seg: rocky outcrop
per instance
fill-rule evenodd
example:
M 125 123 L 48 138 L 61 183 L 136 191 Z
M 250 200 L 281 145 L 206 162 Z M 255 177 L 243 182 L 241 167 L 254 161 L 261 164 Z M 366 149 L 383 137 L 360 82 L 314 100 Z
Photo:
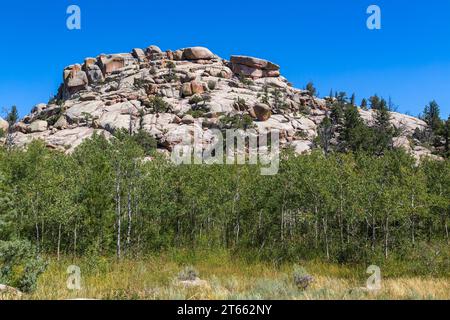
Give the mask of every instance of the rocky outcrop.
M 31 112 L 13 127 L 12 141 L 18 146 L 24 146 L 36 139 L 42 139 L 49 148 L 72 152 L 81 142 L 95 134 L 101 134 L 108 138 L 118 130 L 136 131 L 144 130 L 157 140 L 159 150 L 164 153 L 173 150 L 176 145 L 184 144 L 195 136 L 200 148 L 208 149 L 214 138 L 214 129 L 225 129 L 238 118 L 253 119 L 252 128 L 258 132 L 279 131 L 280 141 L 283 147 L 291 147 L 298 154 L 308 153 L 314 148 L 319 126 L 328 112 L 326 101 L 310 95 L 307 91 L 294 88 L 280 73 L 280 66 L 267 60 L 247 56 L 233 55 L 229 61 L 222 59 L 205 47 L 194 47 L 163 51 L 159 47 L 152 45 L 145 49 L 135 48 L 129 53 L 113 54 L 84 59 L 83 64 L 74 64 L 64 69 L 62 84 L 56 98 L 47 104 L 37 104 Z M 426 124 L 419 119 L 397 113 L 391 113 L 391 122 L 402 134 L 394 140 L 395 146 L 407 150 L 418 157 L 432 156 L 430 151 L 413 143 L 411 137 L 415 130 L 426 128 Z M 362 118 L 371 125 L 374 120 L 373 111 L 360 110 Z M 8 129 L 6 122 L 0 120 L 0 128 Z
M 280 76 L 280 67 L 277 65 L 269 61 L 257 58 L 246 56 L 232 56 L 230 62 L 231 60 L 232 69 L 235 74 L 246 77 L 250 77 L 256 79 L 266 77 L 276 77 Z
M 203 47 L 190 47 L 192 48 L 187 48 L 183 50 L 183 58 L 187 60 L 210 60 L 214 58 L 214 56 L 212 52 L 208 49 Z
M 17 289 L 3 284 L 0 284 L 0 300 L 2 300 L 1 297 L 3 295 L 8 297 L 19 298 L 23 295 L 23 293 Z
M 85 72 L 81 70 L 81 65 L 77 64 L 67 67 L 64 71 L 64 82 L 65 90 L 71 95 L 79 91 L 87 89 L 88 81 L 87 76 Z
M 267 104 L 259 103 L 252 107 L 256 118 L 260 121 L 265 121 L 269 120 L 272 114 L 271 108 Z
M 38 132 L 43 132 L 47 130 L 48 129 L 48 125 L 47 121 L 41 120 L 37 120 L 30 124 L 29 128 L 29 132 L 33 133 Z
M 104 81 L 104 76 L 102 71 L 99 65 L 97 65 L 97 60 L 94 58 L 86 58 L 83 67 L 83 71 L 87 73 L 88 82 L 92 84 L 100 83 Z
M 8 122 L 0 117 L 0 131 L 4 131 L 2 132 L 5 133 L 8 131 L 9 127 L 9 126 Z

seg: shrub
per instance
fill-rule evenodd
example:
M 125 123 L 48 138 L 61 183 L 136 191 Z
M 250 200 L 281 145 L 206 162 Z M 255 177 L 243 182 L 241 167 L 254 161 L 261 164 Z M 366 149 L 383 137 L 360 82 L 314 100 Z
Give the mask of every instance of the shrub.
M 192 96 L 189 100 L 189 104 L 193 105 L 197 105 L 199 103 L 204 101 L 202 97 L 203 96 L 197 95 Z
M 242 83 L 247 86 L 250 86 L 254 84 L 254 82 L 250 79 L 243 76 L 240 76 L 240 79 L 241 83 Z
M 217 84 L 216 81 L 212 80 L 209 80 L 208 83 L 208 88 L 211 90 L 215 90 Z
M 178 275 L 178 280 L 181 281 L 195 281 L 199 276 L 199 274 L 197 270 L 192 266 L 186 266 Z
M 172 108 L 173 107 L 162 98 L 158 96 L 156 96 L 150 99 L 150 106 L 156 114 L 157 113 L 164 113 L 170 111 Z
M 141 129 L 137 132 L 137 133 L 133 135 L 133 139 L 143 150 L 146 155 L 150 155 L 157 147 L 157 142 L 155 138 L 147 132 Z
M 4 130 L 0 128 L 0 138 L 6 137 L 5 136 L 5 131 Z
M 294 283 L 299 289 L 304 290 L 314 281 L 314 278 L 308 274 L 305 268 L 296 265 L 294 268 L 293 275 L 293 279 Z
M 150 75 L 156 75 L 157 73 L 157 69 L 154 67 L 152 67 L 149 71 Z
M 175 69 L 176 67 L 175 63 L 172 61 L 168 61 L 166 65 L 167 67 L 167 68 L 171 69 Z
M 309 82 L 306 86 L 306 90 L 307 90 L 310 96 L 315 96 L 317 92 L 316 88 L 315 88 L 313 83 L 311 82 Z
M 35 247 L 32 246 L 30 242 L 26 241 L 16 240 L 14 241 L 0 241 L 0 263 L 2 266 L 0 269 L 0 283 L 4 283 L 10 286 L 15 287 L 24 292 L 33 292 L 36 288 L 38 277 L 45 271 L 47 264 L 36 253 Z
M 254 123 L 253 119 L 250 115 L 246 114 L 242 115 L 237 115 L 231 116 L 227 115 L 221 118 L 219 122 L 220 128 L 225 129 L 250 129 L 254 127 Z
M 195 118 L 199 118 L 204 117 L 205 113 L 205 111 L 201 110 L 190 110 L 186 113 L 188 114 Z

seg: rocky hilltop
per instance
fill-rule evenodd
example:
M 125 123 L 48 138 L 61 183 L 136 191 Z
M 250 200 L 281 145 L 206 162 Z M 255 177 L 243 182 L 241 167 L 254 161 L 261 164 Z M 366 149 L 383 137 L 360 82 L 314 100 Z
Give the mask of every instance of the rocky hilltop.
M 194 47 L 164 52 L 156 46 L 150 46 L 144 50 L 137 48 L 128 53 L 106 55 L 102 54 L 95 58 L 86 58 L 82 64 L 70 65 L 64 69 L 62 83 L 55 98 L 45 104 L 39 104 L 10 130 L 13 143 L 18 146 L 25 146 L 34 139 L 43 139 L 48 147 L 70 152 L 84 140 L 96 132 L 109 137 L 117 130 L 124 129 L 134 132 L 144 130 L 157 139 L 159 151 L 169 151 L 182 140 L 183 134 L 199 134 L 202 138 L 201 143 L 206 147 L 211 141 L 210 129 L 238 126 L 250 126 L 259 131 L 275 129 L 280 130 L 282 146 L 292 146 L 298 154 L 307 152 L 314 148 L 319 126 L 328 111 L 326 100 L 312 96 L 309 91 L 294 88 L 280 73 L 280 66 L 267 60 L 246 56 L 236 55 L 227 60 L 220 58 L 205 47 Z M 426 123 L 416 118 L 392 112 L 391 121 L 396 128 L 402 128 L 402 135 L 394 140 L 396 146 L 405 148 L 417 157 L 430 154 L 429 150 L 422 147 L 413 147 L 410 143 L 412 134 L 417 128 L 422 129 L 426 127 Z M 373 120 L 373 112 L 359 109 L 363 119 L 369 123 Z M 0 129 L 8 130 L 8 124 L 0 118 Z

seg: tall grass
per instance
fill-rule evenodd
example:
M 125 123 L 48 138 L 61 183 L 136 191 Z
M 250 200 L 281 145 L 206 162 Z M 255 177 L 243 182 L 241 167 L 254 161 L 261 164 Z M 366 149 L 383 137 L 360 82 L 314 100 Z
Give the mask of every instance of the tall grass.
M 207 299 L 291 299 L 295 300 L 328 299 L 450 299 L 450 277 L 436 277 L 399 275 L 391 276 L 384 274 L 382 266 L 382 289 L 376 292 L 370 292 L 364 286 L 369 275 L 365 273 L 365 265 L 341 265 L 319 261 L 300 261 L 296 264 L 286 264 L 276 265 L 266 262 L 249 262 L 226 251 L 206 252 L 171 251 L 166 253 L 137 259 L 126 259 L 120 262 L 110 258 L 70 258 L 66 257 L 59 261 L 51 257 L 48 269 L 39 280 L 38 287 L 34 293 L 22 296 L 22 299 L 77 299 L 81 298 L 100 299 L 148 299 L 152 300 Z M 208 286 L 200 287 L 185 287 L 178 284 L 177 277 L 186 266 L 192 266 L 197 270 L 200 278 L 207 281 Z M 300 264 L 316 280 L 305 290 L 299 290 L 294 283 L 292 274 Z M 68 265 L 77 265 L 81 268 L 82 287 L 78 292 L 67 289 L 66 283 L 69 276 L 66 272 Z

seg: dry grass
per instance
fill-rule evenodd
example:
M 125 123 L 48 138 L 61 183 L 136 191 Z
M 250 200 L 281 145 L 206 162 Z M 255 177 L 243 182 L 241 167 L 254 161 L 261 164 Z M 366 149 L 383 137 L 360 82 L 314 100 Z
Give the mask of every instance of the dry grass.
M 305 292 L 295 288 L 292 276 L 293 264 L 288 264 L 277 267 L 267 263 L 248 263 L 242 260 L 233 258 L 224 252 L 213 256 L 209 254 L 192 257 L 167 255 L 136 260 L 126 260 L 119 263 L 105 259 L 66 260 L 58 262 L 52 260 L 45 274 L 40 278 L 37 291 L 30 295 L 24 295 L 21 299 L 73 299 L 82 298 L 105 299 L 174 299 L 293 299 L 297 300 L 336 299 L 450 299 L 450 278 L 431 278 L 413 277 L 387 278 L 382 280 L 382 289 L 376 292 L 370 292 L 364 288 L 367 276 L 364 269 L 310 261 L 301 263 L 316 280 Z M 199 271 L 200 277 L 208 282 L 208 286 L 199 288 L 186 288 L 176 283 L 177 274 L 187 265 L 192 265 Z M 68 290 L 66 283 L 68 278 L 67 267 L 72 264 L 80 266 L 82 273 L 82 289 L 78 291 Z

